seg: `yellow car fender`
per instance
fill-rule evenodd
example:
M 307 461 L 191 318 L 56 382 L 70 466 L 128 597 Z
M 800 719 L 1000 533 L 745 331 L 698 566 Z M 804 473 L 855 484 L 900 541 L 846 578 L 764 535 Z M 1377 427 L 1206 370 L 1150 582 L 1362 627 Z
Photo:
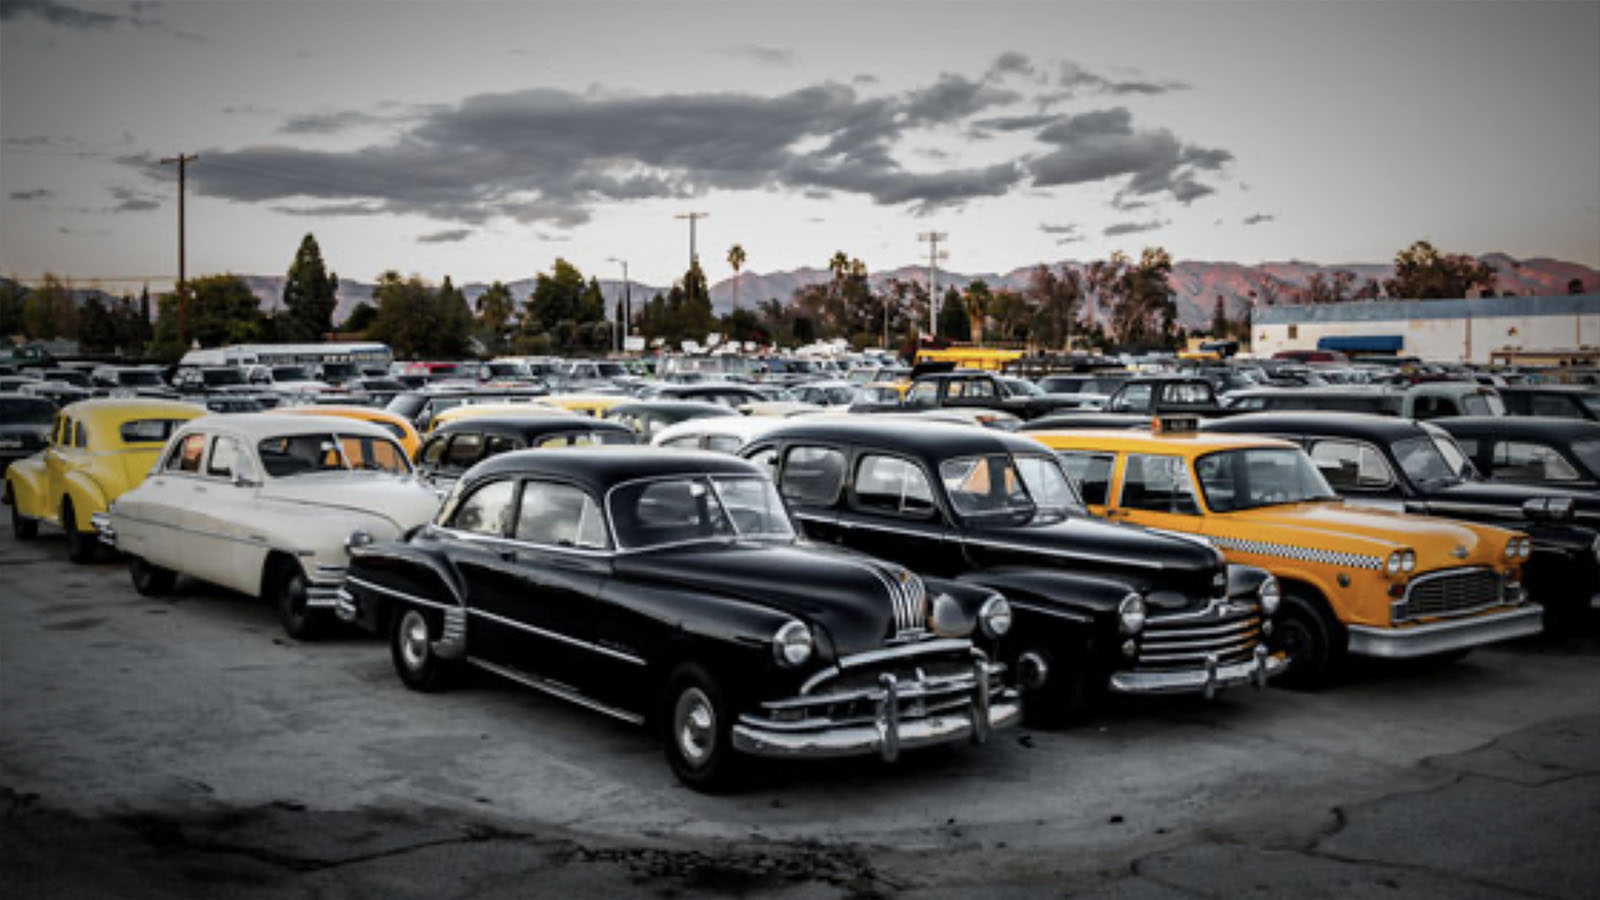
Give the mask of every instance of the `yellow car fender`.
M 47 505 L 42 497 L 45 478 L 45 469 L 42 453 L 12 463 L 5 475 L 11 500 L 20 515 L 31 518 L 41 518 L 44 514 L 43 507 Z
M 65 496 L 71 500 L 75 522 L 71 523 L 61 522 L 63 528 L 86 532 L 93 530 L 90 516 L 95 512 L 105 511 L 109 504 L 104 490 L 88 471 L 78 470 L 67 473 Z

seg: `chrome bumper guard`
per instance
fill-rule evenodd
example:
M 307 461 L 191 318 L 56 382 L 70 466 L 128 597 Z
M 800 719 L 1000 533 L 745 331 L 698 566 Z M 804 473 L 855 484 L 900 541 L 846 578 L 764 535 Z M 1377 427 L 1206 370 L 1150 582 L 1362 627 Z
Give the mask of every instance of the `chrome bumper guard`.
M 353 596 L 345 586 L 341 585 L 336 591 L 333 607 L 336 617 L 344 623 L 354 623 L 358 616 L 358 608 Z
M 114 548 L 116 544 L 116 533 L 108 513 L 104 512 L 96 512 L 91 514 L 91 525 L 97 533 L 100 542 Z
M 1289 665 L 1285 654 L 1270 654 L 1265 644 L 1258 644 L 1249 660 L 1222 665 L 1214 656 L 1208 658 L 1202 668 L 1173 671 L 1121 671 L 1112 673 L 1109 687 L 1114 692 L 1128 694 L 1155 694 L 1202 693 L 1209 700 L 1221 689 L 1248 683 L 1259 689 L 1265 686 L 1267 680 L 1282 672 Z
M 347 571 L 347 567 L 316 564 L 313 569 L 307 588 L 307 607 L 311 609 L 329 609 L 338 614 L 343 593 L 343 586 Z
M 1525 604 L 1514 608 L 1467 618 L 1447 620 L 1395 628 L 1384 628 L 1355 625 L 1348 626 L 1350 653 L 1382 658 L 1398 659 L 1415 658 L 1458 650 L 1539 633 L 1542 629 L 1543 608 L 1538 604 Z
M 1015 691 L 999 684 L 1005 666 L 989 662 L 977 652 L 968 675 L 901 680 L 888 673 L 880 675 L 876 687 L 823 695 L 807 695 L 762 704 L 763 714 L 743 714 L 732 728 L 733 748 L 750 755 L 771 758 L 824 758 L 876 754 L 892 763 L 902 750 L 968 739 L 981 745 L 993 730 L 1008 727 L 1020 720 L 1021 707 Z M 786 712 L 805 713 L 808 708 L 858 704 L 866 701 L 873 706 L 874 714 L 843 719 L 808 715 L 794 719 L 779 718 Z

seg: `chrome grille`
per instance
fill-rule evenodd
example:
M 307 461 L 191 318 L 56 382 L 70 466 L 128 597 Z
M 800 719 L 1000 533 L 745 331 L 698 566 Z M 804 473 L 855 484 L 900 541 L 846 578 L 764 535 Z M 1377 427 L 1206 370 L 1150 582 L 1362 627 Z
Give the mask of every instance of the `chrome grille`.
M 874 568 L 873 571 L 884 584 L 888 592 L 893 614 L 893 637 L 900 636 L 921 635 L 927 631 L 927 597 L 926 588 L 921 578 L 905 569 L 896 567 Z
M 1452 570 L 1420 576 L 1409 584 L 1404 601 L 1396 605 L 1395 620 L 1456 614 L 1503 603 L 1503 583 L 1501 577 L 1489 568 Z
M 1212 656 L 1220 665 L 1249 660 L 1256 646 L 1262 640 L 1259 610 L 1255 605 L 1237 605 L 1218 600 L 1199 612 L 1147 619 L 1140 639 L 1137 666 L 1142 669 L 1185 669 L 1204 665 Z

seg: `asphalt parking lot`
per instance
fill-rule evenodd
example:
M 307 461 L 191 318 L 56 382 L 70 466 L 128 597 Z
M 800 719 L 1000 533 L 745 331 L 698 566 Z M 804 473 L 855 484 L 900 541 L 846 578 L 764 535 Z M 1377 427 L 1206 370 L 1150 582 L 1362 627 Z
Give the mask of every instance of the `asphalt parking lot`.
M 893 766 L 861 761 L 768 768 L 733 797 L 701 796 L 676 783 L 651 734 L 485 677 L 441 695 L 417 695 L 399 685 L 382 642 L 355 634 L 309 645 L 286 639 L 267 605 L 185 579 L 171 599 L 140 598 L 119 563 L 71 566 L 56 535 L 23 545 L 0 523 L 0 885 L 12 897 L 612 897 L 616 896 L 877 897 L 1592 897 L 1600 880 L 1600 642 L 1592 621 L 1586 635 L 1478 651 L 1453 665 L 1363 667 L 1323 693 L 1232 691 L 1215 700 L 1122 703 L 1088 726 L 1060 732 L 1004 731 L 989 745 L 911 754 Z

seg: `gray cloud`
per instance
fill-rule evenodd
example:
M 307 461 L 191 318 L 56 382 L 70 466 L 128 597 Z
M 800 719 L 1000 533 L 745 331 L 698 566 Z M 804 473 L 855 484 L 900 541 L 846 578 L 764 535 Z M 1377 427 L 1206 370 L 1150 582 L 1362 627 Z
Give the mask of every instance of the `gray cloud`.
M 792 49 L 773 47 L 755 44 L 741 44 L 726 48 L 722 52 L 728 56 L 747 59 L 766 65 L 788 67 L 796 62 L 796 54 Z
M 1171 91 L 1187 89 L 1188 85 L 1174 81 L 1152 81 L 1135 79 L 1121 80 L 1106 77 L 1090 71 L 1078 64 L 1070 61 L 1062 63 L 1057 82 L 1070 93 L 1082 90 L 1119 96 L 1132 94 L 1157 95 Z
M 1274 220 L 1275 216 L 1263 213 L 1259 213 L 1248 216 L 1243 220 L 1243 224 L 1249 226 L 1270 222 Z
M 463 228 L 444 230 L 418 236 L 416 239 L 417 243 L 431 244 L 436 243 L 453 243 L 462 241 L 473 233 L 472 229 Z
M 41 188 L 28 190 L 11 192 L 8 196 L 11 200 L 25 201 L 46 200 L 54 194 L 51 190 Z
M 1035 70 L 1033 65 L 1026 55 L 1012 50 L 1001 54 L 990 67 L 984 76 L 985 80 L 995 80 L 1009 75 L 1032 76 Z
M 1056 148 L 1030 163 L 1036 184 L 1048 186 L 1078 184 L 1131 175 L 1113 204 L 1128 208 L 1127 196 L 1144 197 L 1165 192 L 1184 204 L 1215 191 L 1195 178 L 1199 171 L 1217 171 L 1234 158 L 1228 150 L 1185 145 L 1169 129 L 1135 129 L 1130 111 L 1125 106 L 1060 117 L 1037 133 L 1040 140 Z
M 109 212 L 144 212 L 160 208 L 161 204 L 159 200 L 144 193 L 130 188 L 122 187 L 114 187 L 111 191 L 114 199 L 118 201 L 115 206 L 110 208 Z
M 1054 235 L 1068 235 L 1078 233 L 1079 226 L 1075 224 L 1056 225 L 1045 223 L 1039 223 L 1039 229 L 1044 233 Z
M 1050 124 L 1058 120 L 1059 116 L 1051 114 L 994 117 L 976 120 L 973 124 L 978 128 L 1009 132 L 1034 130 Z
M 1156 230 L 1164 225 L 1163 221 L 1154 220 L 1146 222 L 1126 222 L 1114 224 L 1106 228 L 1102 232 L 1104 236 L 1117 236 Z
M 32 15 L 54 26 L 82 29 L 111 28 L 123 19 L 119 16 L 95 11 L 88 11 L 47 0 L 0 0 L 0 20 L 13 20 Z
M 333 134 L 361 126 L 390 121 L 385 118 L 358 111 L 340 111 L 336 112 L 313 113 L 293 116 L 286 120 L 278 129 L 279 133 L 300 135 Z

